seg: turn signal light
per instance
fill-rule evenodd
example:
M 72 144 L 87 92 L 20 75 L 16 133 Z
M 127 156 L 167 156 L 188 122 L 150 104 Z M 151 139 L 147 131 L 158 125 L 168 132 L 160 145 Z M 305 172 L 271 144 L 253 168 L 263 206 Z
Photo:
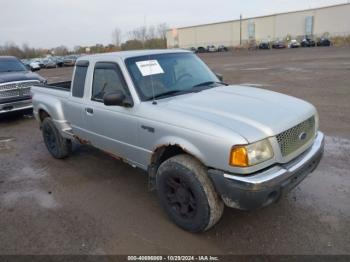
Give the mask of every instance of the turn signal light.
M 248 158 L 248 153 L 246 148 L 242 146 L 243 147 L 240 146 L 232 148 L 231 152 L 230 161 L 230 165 L 240 167 L 246 167 L 249 165 Z

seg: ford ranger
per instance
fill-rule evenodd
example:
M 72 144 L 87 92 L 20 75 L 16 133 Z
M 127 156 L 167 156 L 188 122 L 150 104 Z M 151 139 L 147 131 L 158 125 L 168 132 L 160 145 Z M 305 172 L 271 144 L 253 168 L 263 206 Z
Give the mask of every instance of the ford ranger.
M 248 86 L 228 85 L 222 82 L 220 77 L 214 73 L 192 52 L 181 50 L 155 50 L 151 51 L 131 51 L 87 56 L 77 59 L 72 81 L 55 85 L 32 85 L 34 114 L 40 125 L 46 147 L 53 157 L 60 159 L 66 158 L 70 154 L 72 142 L 88 144 L 100 149 L 133 166 L 147 171 L 151 188 L 156 190 L 162 207 L 173 222 L 183 229 L 193 232 L 202 232 L 216 224 L 222 216 L 224 206 L 245 210 L 250 210 L 265 207 L 275 202 L 297 185 L 316 168 L 323 154 L 324 134 L 318 130 L 319 124 L 317 111 L 314 106 L 302 100 L 274 92 Z

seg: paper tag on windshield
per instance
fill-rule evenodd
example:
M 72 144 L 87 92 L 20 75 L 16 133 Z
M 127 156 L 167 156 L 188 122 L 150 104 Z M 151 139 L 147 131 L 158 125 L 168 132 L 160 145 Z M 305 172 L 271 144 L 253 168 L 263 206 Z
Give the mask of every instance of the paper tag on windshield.
M 136 64 L 138 67 L 142 75 L 143 76 L 147 76 L 159 74 L 163 74 L 164 72 L 157 60 L 147 60 L 149 61 L 144 61 L 136 62 Z

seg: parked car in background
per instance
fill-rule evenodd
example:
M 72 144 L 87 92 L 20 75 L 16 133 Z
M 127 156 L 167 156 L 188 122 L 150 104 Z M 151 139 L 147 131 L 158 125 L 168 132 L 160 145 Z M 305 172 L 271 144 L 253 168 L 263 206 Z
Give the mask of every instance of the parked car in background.
M 245 210 L 259 209 L 275 203 L 313 172 L 321 160 L 324 147 L 324 134 L 319 131 L 319 118 L 315 107 L 306 101 L 263 89 L 239 85 L 229 86 L 223 82 L 192 52 L 181 50 L 145 50 L 88 56 L 78 60 L 72 82 L 49 85 L 32 85 L 34 114 L 39 124 L 47 150 L 54 158 L 63 159 L 69 156 L 73 142 L 87 143 L 111 154 L 129 164 L 148 172 L 150 189 L 156 189 L 161 206 L 172 221 L 180 227 L 191 232 L 203 232 L 215 225 L 223 214 L 224 206 Z M 101 173 L 106 168 L 102 164 Z M 149 87 L 154 82 L 154 89 Z
M 63 67 L 64 61 L 62 57 L 59 57 L 55 56 L 57 57 L 52 57 L 53 61 L 56 63 L 57 67 Z
M 68 56 L 64 58 L 63 63 L 64 66 L 75 66 L 76 60 L 77 60 L 77 56 L 71 55 L 72 56 Z
M 207 52 L 216 52 L 219 50 L 213 45 L 209 45 L 211 46 L 207 46 Z
M 196 51 L 198 50 L 194 47 L 190 47 L 188 50 L 194 53 L 198 52 Z
M 39 63 L 34 61 L 30 60 L 30 64 L 29 65 L 31 69 L 31 71 L 39 71 L 41 68 Z
M 20 60 L 25 66 L 29 66 L 30 62 L 30 59 L 22 59 Z
M 284 42 L 280 41 L 276 41 L 272 44 L 272 48 L 275 49 L 282 49 L 286 48 L 286 46 Z
M 299 48 L 300 47 L 300 43 L 296 40 L 295 39 L 291 40 L 288 46 L 290 48 Z
M 201 46 L 197 48 L 197 53 L 206 53 L 207 51 L 207 49 Z
M 315 41 L 309 38 L 304 38 L 301 42 L 301 47 L 315 47 L 316 45 Z
M 32 108 L 32 103 L 30 91 L 30 86 L 34 84 L 44 83 L 45 79 L 40 76 L 39 75 L 28 70 L 26 66 L 21 62 L 17 58 L 9 56 L 0 56 L 0 114 L 10 113 L 11 112 L 18 111 L 27 110 Z
M 37 71 L 41 69 L 40 65 L 38 64 L 40 63 L 35 62 L 30 59 L 25 59 L 21 60 L 23 64 L 27 67 L 27 69 L 34 72 L 35 71 Z
M 51 58 L 45 58 L 47 59 L 43 59 L 42 61 L 44 65 L 44 68 L 48 69 L 51 68 L 56 68 L 57 66 L 55 61 Z
M 228 48 L 227 47 L 223 45 L 219 45 L 217 49 L 218 52 L 227 52 L 228 50 Z
M 323 37 L 317 42 L 317 46 L 331 46 L 331 41 L 327 38 Z
M 259 49 L 270 49 L 270 43 L 267 41 L 262 41 L 259 45 Z
M 40 68 L 44 68 L 45 66 L 43 62 L 43 59 L 39 58 L 35 58 L 31 61 L 36 63 L 39 64 Z

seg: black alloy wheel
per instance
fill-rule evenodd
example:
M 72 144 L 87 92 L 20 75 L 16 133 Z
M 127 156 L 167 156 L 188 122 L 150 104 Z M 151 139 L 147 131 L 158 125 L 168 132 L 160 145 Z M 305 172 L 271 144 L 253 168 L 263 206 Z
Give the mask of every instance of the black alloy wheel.
M 186 180 L 175 174 L 166 178 L 166 185 L 165 189 L 167 198 L 167 205 L 172 208 L 177 215 L 185 219 L 189 219 L 194 217 L 197 211 L 197 201 L 191 187 Z

